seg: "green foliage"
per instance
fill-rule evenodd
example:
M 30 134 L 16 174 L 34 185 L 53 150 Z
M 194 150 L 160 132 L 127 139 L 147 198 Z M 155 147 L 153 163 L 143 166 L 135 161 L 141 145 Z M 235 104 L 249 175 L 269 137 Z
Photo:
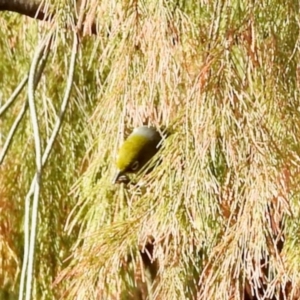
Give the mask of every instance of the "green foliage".
M 162 1 L 120 2 L 88 0 L 85 13 L 86 24 L 96 23 L 98 32 L 96 36 L 81 38 L 72 95 L 63 126 L 44 171 L 40 208 L 35 270 L 35 299 L 50 299 L 62 297 L 66 299 L 242 299 L 255 293 L 256 299 L 299 299 L 299 292 L 299 166 L 299 50 L 299 1 L 262 0 L 258 5 L 247 1 Z M 30 120 L 26 114 L 0 170 L 0 207 L 4 213 L 0 217 L 2 264 L 0 279 L 3 289 L 18 290 L 17 277 L 22 261 L 24 199 L 35 171 L 34 160 L 35 153 Z M 43 148 L 50 134 L 65 88 L 71 44 L 66 22 L 71 26 L 70 9 L 60 9 L 54 45 L 36 94 Z M 28 70 L 38 34 L 35 26 L 8 14 L 2 22 L 0 47 L 1 53 L 0 73 L 2 98 L 6 100 Z M 158 128 L 166 127 L 171 133 L 150 164 L 155 167 L 150 173 L 143 170 L 135 176 L 134 184 L 111 185 L 117 150 L 129 133 L 128 128 L 134 128 L 147 123 Z M 0 134 L 5 138 L 26 96 L 24 91 L 0 120 Z M 14 39 L 18 40 L 15 47 L 10 46 Z M 17 32 L 26 31 L 26 38 Z

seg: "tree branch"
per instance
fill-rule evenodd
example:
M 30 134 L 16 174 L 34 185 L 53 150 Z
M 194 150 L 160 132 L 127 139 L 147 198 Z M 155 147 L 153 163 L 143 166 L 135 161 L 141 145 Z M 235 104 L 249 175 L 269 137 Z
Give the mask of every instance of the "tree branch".
M 43 3 L 45 1 L 41 0 L 0 0 L 0 11 L 7 11 L 16 12 L 20 14 L 24 15 L 41 20 L 45 20 L 49 19 L 49 16 L 47 16 Z
M 53 15 L 49 13 L 45 5 L 44 4 L 45 0 L 0 0 L 0 11 L 9 11 L 14 12 L 34 18 L 40 20 L 48 21 L 52 19 Z M 92 25 L 91 23 L 91 28 L 90 32 L 93 34 L 97 34 L 96 24 L 94 22 Z M 76 8 L 78 12 L 79 12 L 82 2 L 82 0 L 76 0 Z M 82 19 L 80 29 L 82 29 L 83 25 Z

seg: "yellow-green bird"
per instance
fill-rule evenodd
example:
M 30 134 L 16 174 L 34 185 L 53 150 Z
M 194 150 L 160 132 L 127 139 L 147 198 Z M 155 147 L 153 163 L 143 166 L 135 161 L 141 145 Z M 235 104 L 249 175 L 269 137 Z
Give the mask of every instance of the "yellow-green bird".
M 119 149 L 116 161 L 117 172 L 113 179 L 113 183 L 122 182 L 128 179 L 125 174 L 138 172 L 157 152 L 159 148 L 162 137 L 158 131 L 153 127 L 142 126 L 134 129 L 133 131 L 124 142 Z

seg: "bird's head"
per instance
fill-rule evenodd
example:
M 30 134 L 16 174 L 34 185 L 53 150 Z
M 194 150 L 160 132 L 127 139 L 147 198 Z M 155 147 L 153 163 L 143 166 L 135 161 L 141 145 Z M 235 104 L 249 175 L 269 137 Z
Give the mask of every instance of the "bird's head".
M 119 149 L 116 161 L 117 172 L 113 180 L 113 183 L 120 182 L 124 177 L 126 173 L 134 173 L 139 171 L 155 154 L 158 150 L 158 147 L 162 138 L 158 131 L 153 127 L 142 126 L 134 129 L 133 131 L 124 142 Z

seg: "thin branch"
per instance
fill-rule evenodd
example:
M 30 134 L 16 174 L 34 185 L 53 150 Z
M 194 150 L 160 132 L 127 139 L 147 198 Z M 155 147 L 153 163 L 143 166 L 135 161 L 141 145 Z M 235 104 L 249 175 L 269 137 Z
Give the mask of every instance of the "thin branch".
M 34 194 L 32 212 L 32 221 L 34 218 L 36 219 L 40 191 L 40 187 L 42 178 L 42 155 L 40 135 L 39 130 L 39 126 L 35 104 L 35 98 L 34 94 L 35 92 L 34 79 L 36 75 L 36 70 L 39 62 L 41 58 L 43 52 L 45 48 L 45 42 L 43 41 L 42 45 L 36 52 L 33 59 L 29 74 L 28 87 L 28 99 L 30 114 L 32 125 L 34 138 L 35 148 L 36 168 L 37 178 L 34 185 Z M 30 300 L 31 296 L 32 280 L 33 274 L 34 252 L 36 228 L 31 228 L 28 258 L 27 274 L 26 289 L 26 300 Z
M 52 33 L 49 38 L 45 39 L 42 43 L 41 46 L 35 54 L 30 72 L 29 79 L 29 90 L 31 86 L 31 93 L 30 97 L 34 97 L 33 93 L 40 79 L 46 63 L 50 50 L 50 46 L 52 39 Z M 28 260 L 29 248 L 29 230 L 30 208 L 30 198 L 26 197 L 25 201 L 24 234 L 24 253 L 22 269 L 21 276 L 19 294 L 19 300 L 23 299 L 24 288 L 25 284 L 25 279 Z M 31 70 L 34 68 L 36 69 L 37 65 L 40 61 L 40 67 L 36 72 Z M 46 47 L 46 51 L 41 59 L 45 47 Z M 27 108 L 27 101 L 24 106 Z M 32 81 L 34 77 L 34 83 Z M 35 101 L 32 98 L 31 101 Z M 37 166 L 38 169 L 38 163 Z
M 5 104 L 1 107 L 0 108 L 0 116 L 5 113 L 5 112 L 11 105 L 23 89 L 26 84 L 28 80 L 28 73 L 22 80 L 10 97 Z
M 2 164 L 4 159 L 11 144 L 12 144 L 13 138 L 20 123 L 25 114 L 26 111 L 28 107 L 28 102 L 26 101 L 23 105 L 16 119 L 11 128 L 7 137 L 0 156 L 0 165 Z M 22 81 L 13 93 L 10 98 L 3 107 L 1 107 L 0 111 L 0 115 L 5 112 L 8 107 L 9 107 L 19 94 L 27 82 L 28 78 L 27 74 L 23 79 Z M 38 82 L 39 82 L 45 66 L 46 64 L 47 59 L 50 52 L 49 49 L 49 45 L 47 51 L 43 57 L 36 75 L 35 80 L 35 87 L 37 86 Z M 52 44 L 50 40 L 48 45 Z
M 61 105 L 60 111 L 58 116 L 51 136 L 44 152 L 42 159 L 42 166 L 44 166 L 47 161 L 48 158 L 52 149 L 54 142 L 58 134 L 61 127 L 64 116 L 66 111 L 67 105 L 69 101 L 71 91 L 73 83 L 73 79 L 75 67 L 78 43 L 78 38 L 76 32 L 74 32 L 74 39 L 71 58 L 70 62 L 70 66 L 67 83 L 65 94 Z
M 34 94 L 36 87 L 35 82 L 35 78 L 39 78 L 41 75 L 36 70 L 38 63 L 41 59 L 41 56 L 46 46 L 48 51 L 51 43 L 53 34 L 51 32 L 49 36 L 41 46 L 40 50 L 37 51 L 32 63 L 29 75 L 28 86 L 28 98 L 29 106 L 31 114 L 33 129 L 35 143 L 36 157 L 36 174 L 37 174 L 34 186 L 34 194 L 32 208 L 31 223 L 30 238 L 28 258 L 27 276 L 26 289 L 26 300 L 30 300 L 31 298 L 32 281 L 34 264 L 35 250 L 36 233 L 37 229 L 38 209 L 40 190 L 41 186 L 42 174 L 42 153 L 41 146 L 38 123 L 36 111 L 35 107 Z M 48 53 L 46 56 L 48 57 Z
M 46 8 L 45 1 L 41 0 L 0 0 L 0 11 L 9 11 L 16 12 L 23 15 L 29 16 L 29 17 L 41 20 L 47 20 L 51 18 L 52 17 L 49 13 Z
M 58 134 L 61 127 L 66 110 L 68 104 L 73 83 L 73 79 L 78 45 L 78 40 L 76 32 L 74 30 L 74 38 L 71 58 L 70 61 L 70 65 L 69 72 L 66 89 L 65 93 L 57 119 L 50 138 L 42 157 L 42 169 L 47 161 L 52 149 L 55 140 Z M 30 200 L 31 196 L 35 193 L 35 184 L 38 177 L 38 172 L 36 172 L 31 184 L 30 188 L 26 196 L 26 205 L 28 212 L 27 217 L 25 213 L 25 221 L 29 225 L 29 218 Z M 36 228 L 36 220 L 32 215 L 31 231 Z M 19 299 L 20 300 L 22 299 L 23 292 L 20 286 Z M 34 203 L 33 206 L 33 212 L 35 208 L 37 211 L 37 205 L 36 208 Z M 25 260 L 23 262 L 23 267 L 22 272 L 23 272 Z M 24 260 L 25 258 L 25 252 L 24 254 Z M 28 234 L 29 236 L 29 231 Z
M 55 140 L 62 124 L 62 123 L 69 99 L 73 82 L 73 76 L 74 74 L 76 57 L 77 53 L 78 39 L 77 35 L 74 32 L 74 34 L 76 38 L 73 44 L 72 53 L 70 64 L 70 68 L 67 83 L 65 94 L 61 106 L 60 111 L 55 123 L 52 134 L 47 145 L 43 154 L 42 161 L 42 167 L 44 167 L 50 154 Z M 36 173 L 34 177 L 29 191 L 26 197 L 28 196 L 30 197 L 33 195 L 34 191 L 34 182 L 36 179 L 37 174 Z
M 24 116 L 28 106 L 27 100 L 23 105 L 16 119 L 11 128 L 7 137 L 1 153 L 0 156 L 0 165 L 1 165 L 4 159 L 11 144 L 16 131 L 23 117 Z
M 54 11 L 49 11 L 46 1 L 40 0 L 0 0 L 0 11 L 9 11 L 18 13 L 22 15 L 25 15 L 38 20 L 45 21 L 50 21 L 54 19 L 56 11 L 54 7 Z M 86 5 L 84 3 L 82 6 L 82 1 L 86 3 L 86 0 L 74 0 L 75 8 L 79 13 L 79 8 Z M 92 22 L 91 27 L 91 34 L 97 34 L 96 24 Z M 83 25 L 83 19 L 78 22 Z M 79 30 L 84 30 L 82 25 Z

